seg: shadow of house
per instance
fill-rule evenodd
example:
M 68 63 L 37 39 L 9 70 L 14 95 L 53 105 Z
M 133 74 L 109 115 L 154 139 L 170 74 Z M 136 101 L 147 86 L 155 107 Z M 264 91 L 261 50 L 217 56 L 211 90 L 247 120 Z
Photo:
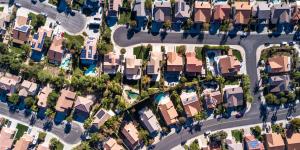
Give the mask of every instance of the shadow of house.
M 280 3 L 282 4 L 274 4 L 271 10 L 272 12 L 271 19 L 271 23 L 276 25 L 277 33 L 280 33 L 285 30 L 287 32 L 289 32 L 289 25 L 291 18 L 291 9 L 290 5 L 285 3 Z
M 288 75 L 283 75 L 281 76 L 273 76 L 269 78 L 269 87 L 268 87 L 270 92 L 273 93 L 277 94 L 281 92 L 287 92 L 291 89 L 289 89 L 289 85 L 290 79 Z
M 107 17 L 107 25 L 110 27 L 116 24 L 118 20 L 118 17 L 119 11 L 123 1 L 121 0 L 110 0 L 108 1 L 109 3 L 108 10 L 106 15 Z
M 202 26 L 204 22 L 205 23 L 209 23 L 211 19 L 212 11 L 212 7 L 210 3 L 209 2 L 195 1 L 195 5 L 193 13 L 194 23 L 197 24 L 198 24 Z
M 153 15 L 154 19 L 152 23 L 151 33 L 152 32 L 159 32 L 160 29 L 164 23 L 164 22 L 169 21 L 171 22 L 172 18 L 171 14 L 172 10 L 171 7 L 171 3 L 168 1 L 156 1 L 154 4 Z
M 55 120 L 54 118 L 55 123 L 59 123 L 63 121 L 66 117 L 70 113 L 72 108 L 73 108 L 74 101 L 76 98 L 76 93 L 70 91 L 65 89 L 64 89 L 59 93 L 61 94 L 60 97 L 59 97 L 55 107 L 56 113 Z
M 132 13 L 132 15 L 135 19 L 137 24 L 136 29 L 136 30 L 140 30 L 145 27 L 147 20 L 148 20 L 146 15 L 145 4 L 145 0 L 136 0 L 135 3 Z
M 262 32 L 267 25 L 269 24 L 269 20 L 271 15 L 271 8 L 272 6 L 269 2 L 269 4 L 266 2 L 256 2 L 258 3 L 254 6 L 253 7 L 253 11 L 252 9 L 253 14 L 256 18 L 256 31 L 258 32 Z
M 190 19 L 190 6 L 183 0 L 179 0 L 175 2 L 174 14 L 173 19 L 172 29 L 176 31 L 180 31 L 181 30 L 181 26 L 186 22 L 189 17 Z
M 85 0 L 85 2 L 83 8 L 83 9 L 87 9 L 91 11 L 92 12 L 97 12 L 100 7 L 101 3 L 101 0 Z
M 57 8 L 58 12 L 68 12 L 66 11 L 70 9 L 69 6 L 72 6 L 73 0 L 60 0 Z
M 84 122 L 84 120 L 88 118 L 90 113 L 91 107 L 94 103 L 94 101 L 90 98 L 86 97 L 78 96 L 75 102 L 74 109 L 74 115 L 73 115 L 75 120 L 80 122 Z

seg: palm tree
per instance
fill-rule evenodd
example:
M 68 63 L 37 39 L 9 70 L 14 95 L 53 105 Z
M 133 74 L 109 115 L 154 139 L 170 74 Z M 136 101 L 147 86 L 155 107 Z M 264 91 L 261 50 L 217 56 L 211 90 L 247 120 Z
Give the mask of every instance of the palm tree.
M 166 20 L 163 25 L 164 29 L 167 30 L 171 29 L 172 24 L 170 20 Z

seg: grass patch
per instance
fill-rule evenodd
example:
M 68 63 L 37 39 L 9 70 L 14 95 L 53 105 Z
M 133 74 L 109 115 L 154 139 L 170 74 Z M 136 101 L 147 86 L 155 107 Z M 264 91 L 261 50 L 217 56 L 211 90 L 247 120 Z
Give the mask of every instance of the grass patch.
M 272 57 L 273 56 L 278 55 L 293 56 L 294 52 L 295 54 L 295 49 L 292 47 L 287 46 L 285 47 L 274 46 L 263 50 L 261 53 L 260 60 L 264 60 L 266 62 L 268 58 Z
M 200 60 L 202 60 L 203 56 L 202 55 L 202 49 L 204 48 L 200 47 L 195 47 L 196 58 Z
M 227 79 L 224 84 L 225 85 L 239 85 L 239 81 L 237 80 Z
M 234 138 L 236 142 L 240 142 L 240 144 L 243 140 L 243 131 L 241 130 L 233 130 L 231 131 L 233 138 L 234 136 Z
M 149 56 L 149 52 L 151 51 L 151 48 L 146 47 L 142 45 L 142 46 L 133 47 L 135 48 L 133 50 L 134 56 L 135 54 L 137 59 L 147 60 Z
M 68 34 L 65 32 L 64 35 L 64 37 L 68 39 L 69 40 L 78 42 L 81 46 L 82 45 L 84 44 L 84 37 L 80 35 L 73 36 Z
M 236 50 L 232 50 L 233 57 L 234 55 L 240 62 L 243 61 L 240 51 Z
M 56 6 L 57 4 L 58 6 L 58 0 L 49 0 L 48 3 L 49 3 Z
M 176 52 L 180 55 L 181 55 L 185 54 L 186 50 L 186 46 L 184 45 L 179 45 L 181 46 L 176 46 Z
M 121 12 L 120 17 L 118 21 L 118 24 L 125 24 L 129 22 L 130 20 L 130 13 L 122 13 Z
M 0 12 L 3 12 L 4 8 L 5 7 L 0 7 Z
M 17 130 L 17 132 L 15 136 L 15 140 L 19 140 L 28 129 L 28 126 L 26 126 L 22 124 L 17 124 L 16 128 Z

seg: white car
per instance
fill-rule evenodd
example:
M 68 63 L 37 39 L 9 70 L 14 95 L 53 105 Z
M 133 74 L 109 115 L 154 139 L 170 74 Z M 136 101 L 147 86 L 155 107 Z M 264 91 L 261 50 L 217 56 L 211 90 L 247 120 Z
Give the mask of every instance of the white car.
M 19 3 L 15 3 L 15 4 L 16 7 L 20 7 L 23 6 Z
M 288 43 L 286 41 L 282 41 L 281 44 L 281 46 L 286 46 Z
M 211 131 L 209 130 L 205 132 L 204 135 L 206 135 L 206 136 L 211 134 Z

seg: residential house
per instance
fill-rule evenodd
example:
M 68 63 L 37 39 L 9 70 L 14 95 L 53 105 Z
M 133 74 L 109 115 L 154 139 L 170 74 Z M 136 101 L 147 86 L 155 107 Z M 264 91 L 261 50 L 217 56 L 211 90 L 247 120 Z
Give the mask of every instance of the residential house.
M 212 11 L 212 7 L 210 3 L 209 2 L 201 1 L 195 1 L 194 12 L 194 22 L 197 23 L 209 23 L 211 19 Z
M 167 55 L 167 71 L 170 72 L 181 72 L 183 69 L 183 60 L 182 56 L 180 56 L 175 52 L 168 52 Z
M 254 15 L 257 19 L 258 23 L 263 24 L 268 24 L 269 22 L 269 20 L 271 16 L 271 9 L 272 5 L 270 3 L 263 1 L 259 1 L 261 2 L 257 2 L 255 6 L 253 8 L 253 17 Z
M 244 99 L 243 91 L 242 87 L 233 87 L 231 88 L 227 88 L 224 93 L 225 93 L 225 98 L 227 101 L 227 107 L 235 107 L 242 106 L 244 103 L 243 97 Z
M 39 144 L 36 150 L 50 150 L 49 143 L 45 142 L 44 142 L 40 144 Z
M 268 58 L 267 67 L 267 72 L 272 73 L 280 73 L 289 72 L 291 68 L 291 60 L 289 56 L 279 55 L 275 55 L 277 56 L 274 56 L 270 58 Z
M 286 139 L 287 149 L 290 150 L 299 150 L 300 146 L 300 139 L 299 141 L 300 137 L 300 133 L 296 133 L 297 132 L 293 133 L 286 133 Z
M 16 143 L 14 148 L 12 149 L 15 150 L 24 150 L 29 149 L 30 144 L 32 143 L 34 138 L 29 134 L 25 133 Z
M 109 119 L 113 116 L 115 115 L 112 111 L 108 111 L 104 109 L 101 109 L 94 115 L 92 125 L 97 128 L 99 128 Z
M 55 36 L 48 51 L 48 56 L 49 62 L 54 64 L 59 65 L 62 63 L 62 59 L 63 59 L 65 54 L 65 50 L 63 46 L 63 44 L 64 38 L 63 38 L 59 36 Z
M 62 121 L 70 112 L 73 107 L 74 102 L 76 98 L 76 93 L 65 89 L 63 89 L 60 91 L 60 95 L 58 99 L 55 108 L 56 110 L 56 114 L 55 121 L 58 122 Z
M 182 24 L 183 23 L 189 18 L 190 18 L 190 8 L 188 4 L 183 0 L 176 0 L 175 3 L 174 17 L 173 22 L 176 23 Z
M 91 65 L 96 63 L 98 59 L 97 48 L 97 43 L 98 39 L 93 37 L 89 37 L 85 39 L 85 44 L 82 50 L 81 49 L 80 59 L 82 64 L 85 65 Z
M 223 102 L 223 98 L 221 92 L 219 91 L 209 90 L 205 90 L 203 91 L 204 95 L 204 98 L 206 103 L 206 107 L 210 109 L 215 109 L 217 106 L 218 105 L 222 103 Z
M 13 144 L 14 138 L 15 130 L 7 127 L 3 127 L 1 130 L 0 135 L 0 150 L 6 150 L 11 148 Z
M 100 7 L 101 1 L 103 0 L 85 0 L 84 4 L 84 8 L 86 8 L 92 11 L 93 12 L 97 11 Z
M 137 80 L 141 78 L 141 72 L 142 60 L 140 59 L 136 59 L 136 56 L 134 55 L 130 56 L 126 56 L 128 57 L 125 59 L 125 75 L 128 80 Z
M 9 96 L 14 93 L 15 93 L 18 87 L 18 85 L 21 81 L 21 77 L 13 75 L 8 74 L 4 74 L 6 75 L 0 78 L 0 89 L 6 93 L 7 95 L 8 96 Z
M 234 2 L 234 23 L 238 25 L 247 25 L 249 22 L 251 17 L 252 9 L 252 8 L 249 2 L 236 2 L 238 1 Z
M 8 26 L 10 22 L 10 15 L 9 14 L 4 12 L 0 12 L 0 35 L 5 35 L 6 31 L 6 29 Z
M 50 87 L 48 86 L 44 86 L 46 87 L 43 87 L 40 91 L 37 96 L 38 100 L 38 103 L 37 104 L 39 108 L 43 108 L 46 109 L 47 107 L 47 101 L 48 95 L 54 90 Z
M 147 18 L 145 6 L 145 0 L 135 0 L 134 8 L 133 9 L 132 13 L 135 18 L 135 19 L 137 23 L 137 27 L 140 28 L 144 27 L 145 24 L 147 20 Z
M 139 142 L 138 131 L 134 124 L 132 123 L 134 122 L 129 122 L 125 124 L 121 131 L 122 133 L 125 137 L 125 139 L 124 139 L 126 144 L 130 149 L 134 149 L 138 146 Z
M 45 51 L 44 46 L 44 44 L 46 37 L 52 37 L 52 32 L 54 31 L 50 28 L 46 26 L 41 26 L 35 34 L 34 32 L 34 34 L 31 41 L 31 51 L 32 49 L 31 55 L 31 59 L 35 61 L 39 61 L 41 60 L 43 56 Z
M 188 117 L 192 117 L 199 113 L 202 109 L 201 104 L 198 97 L 197 93 L 195 91 L 193 92 L 184 92 L 184 90 L 180 96 L 182 104 L 184 108 L 185 112 L 187 116 Z
M 119 9 L 122 5 L 123 1 L 121 0 L 109 0 L 108 3 L 109 1 L 109 5 L 107 15 L 109 17 L 113 17 L 117 18 L 118 17 Z
M 186 52 L 186 70 L 185 70 L 187 75 L 194 76 L 203 74 L 202 73 L 203 65 L 202 61 L 197 58 L 196 57 L 196 53 L 194 52 Z
M 269 150 L 284 150 L 285 148 L 285 144 L 283 139 L 281 135 L 282 134 L 272 133 L 267 133 L 266 135 L 265 133 L 266 147 Z
M 228 146 L 228 150 L 240 150 L 244 149 L 243 143 L 236 142 L 235 140 L 231 139 L 226 139 L 226 145 Z
M 155 1 L 154 4 L 153 15 L 155 23 L 156 22 L 162 23 L 166 21 L 171 21 L 172 17 L 171 14 L 172 10 L 170 1 Z
M 289 84 L 290 80 L 289 75 L 281 75 L 277 76 L 271 76 L 269 79 L 269 91 L 272 93 L 276 93 L 289 91 Z
M 240 62 L 236 57 L 231 55 L 226 55 L 228 56 L 221 56 L 218 63 L 219 69 L 219 73 L 222 75 L 226 76 L 230 76 L 238 74 L 238 73 L 240 70 L 241 66 Z
M 156 81 L 159 80 L 160 72 L 161 71 L 160 68 L 161 68 L 160 63 L 162 60 L 162 53 L 160 52 L 151 51 L 150 54 L 150 60 L 148 61 L 146 71 L 147 69 L 147 75 L 149 75 L 150 76 L 152 81 Z
M 120 56 L 112 52 L 108 52 L 110 53 L 104 55 L 104 60 L 102 68 L 103 72 L 109 74 L 116 74 L 118 70 L 121 63 L 120 58 Z
M 165 122 L 168 126 L 177 123 L 178 119 L 177 120 L 178 114 L 179 113 L 177 113 L 173 104 L 171 100 L 169 100 L 165 103 L 160 103 L 158 106 L 159 109 Z
M 13 42 L 17 44 L 24 44 L 28 42 L 31 30 L 29 23 L 28 18 L 24 16 L 17 16 L 15 21 L 13 29 L 13 33 L 12 38 L 13 38 Z
M 271 10 L 272 11 L 271 18 L 271 23 L 274 24 L 285 24 L 290 22 L 291 16 L 291 9 L 290 5 L 285 3 L 280 3 L 282 4 L 274 4 Z
M 120 145 L 119 145 L 115 139 L 111 138 L 110 138 L 105 142 L 104 146 L 104 150 L 124 150 L 124 148 Z
M 229 20 L 230 19 L 231 9 L 230 4 L 229 6 L 226 2 L 225 4 L 223 3 L 218 3 L 220 4 L 215 4 L 214 6 L 213 13 L 213 17 L 214 21 L 216 21 L 221 22 L 225 20 Z
M 295 5 L 292 6 L 292 18 L 291 18 L 293 23 L 296 24 L 298 23 L 299 25 L 300 21 L 299 23 L 300 17 L 300 1 L 297 1 Z
M 36 83 L 26 80 L 24 80 L 20 86 L 18 95 L 23 98 L 26 98 L 28 96 L 35 96 L 37 94 L 38 90 L 38 85 Z
M 93 100 L 92 96 L 88 96 L 84 97 L 82 96 L 78 96 L 76 99 L 74 107 L 75 111 L 74 109 L 74 115 L 76 120 L 79 121 L 83 122 L 85 119 L 89 117 L 90 111 L 92 107 L 92 106 L 94 103 L 94 98 Z
M 245 135 L 244 138 L 245 146 L 246 150 L 265 150 L 263 143 L 262 143 L 252 135 L 248 134 L 249 135 Z
M 144 108 L 139 111 L 140 119 L 145 127 L 146 127 L 150 134 L 157 133 L 160 131 L 161 131 L 161 127 L 156 117 L 153 113 L 149 108 L 146 107 Z

